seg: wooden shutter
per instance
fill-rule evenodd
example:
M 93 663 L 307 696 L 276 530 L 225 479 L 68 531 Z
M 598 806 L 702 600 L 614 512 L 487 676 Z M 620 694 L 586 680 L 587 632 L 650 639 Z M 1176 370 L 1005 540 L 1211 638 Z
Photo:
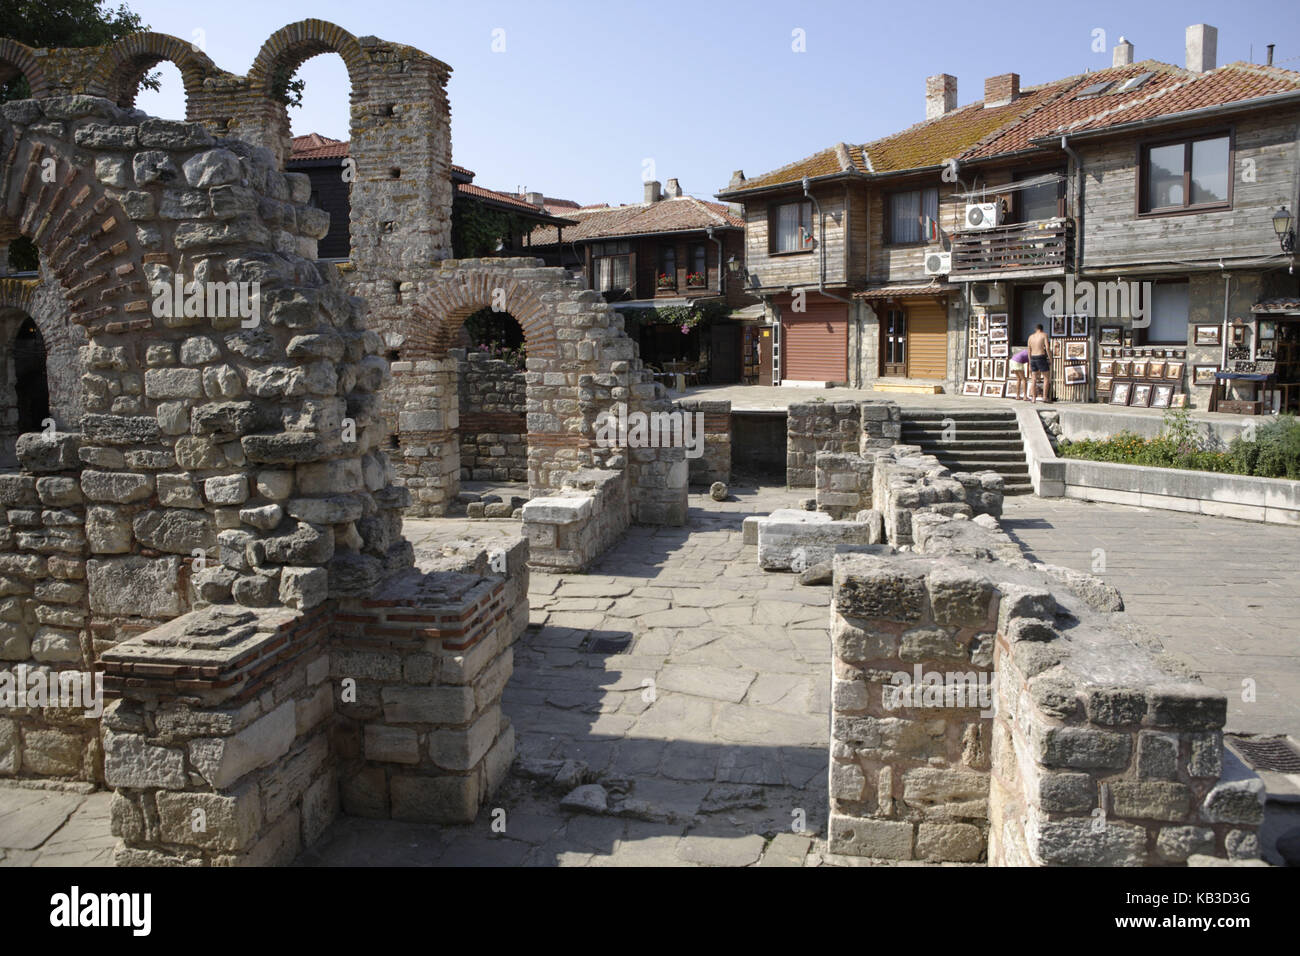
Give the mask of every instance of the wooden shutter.
M 834 303 L 823 305 L 809 302 L 805 313 L 793 313 L 786 308 L 782 317 L 781 376 L 782 380 L 847 382 L 848 334 L 847 307 Z
M 948 325 L 946 308 L 939 303 L 927 302 L 907 304 L 907 332 L 908 378 L 947 379 L 947 341 Z

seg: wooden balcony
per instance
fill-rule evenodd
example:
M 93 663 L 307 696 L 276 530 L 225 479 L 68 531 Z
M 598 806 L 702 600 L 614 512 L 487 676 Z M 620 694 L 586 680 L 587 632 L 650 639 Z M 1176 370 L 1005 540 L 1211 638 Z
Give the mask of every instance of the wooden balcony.
M 953 233 L 951 244 L 952 257 L 951 276 L 997 276 L 1012 278 L 1012 273 L 1028 275 L 1064 272 L 1073 268 L 1074 244 L 1074 224 L 1070 219 L 1052 219 L 1020 224 L 1003 225 L 986 230 Z

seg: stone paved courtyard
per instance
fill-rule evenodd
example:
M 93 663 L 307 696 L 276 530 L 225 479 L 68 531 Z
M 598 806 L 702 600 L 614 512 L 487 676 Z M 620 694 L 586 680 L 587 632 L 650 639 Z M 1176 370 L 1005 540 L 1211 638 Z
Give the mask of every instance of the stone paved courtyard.
M 829 589 L 800 587 L 790 574 L 764 574 L 741 543 L 742 517 L 791 505 L 808 492 L 741 488 L 725 504 L 692 494 L 689 528 L 633 528 L 586 576 L 531 575 L 532 625 L 519 643 L 503 705 L 518 734 L 518 769 L 474 825 L 444 827 L 342 818 L 299 863 L 306 865 L 807 865 L 861 862 L 824 855 L 829 648 L 825 622 Z M 1096 547 L 1105 550 L 1105 577 L 1122 589 L 1130 611 L 1229 698 L 1230 730 L 1296 733 L 1300 727 L 1300 671 L 1295 622 L 1300 613 L 1300 536 L 1290 529 L 1117 506 L 1025 497 L 1007 499 L 1005 525 L 1036 559 L 1091 570 Z M 111 862 L 107 796 L 5 787 L 0 794 L 0 865 L 103 865 Z M 417 549 L 433 549 L 464 534 L 516 536 L 517 521 L 407 521 L 406 530 Z M 607 800 L 604 814 L 561 805 L 566 794 L 595 782 Z M 1240 702 L 1241 678 L 1258 681 L 1257 702 Z M 599 799 L 601 792 L 588 788 L 577 795 Z

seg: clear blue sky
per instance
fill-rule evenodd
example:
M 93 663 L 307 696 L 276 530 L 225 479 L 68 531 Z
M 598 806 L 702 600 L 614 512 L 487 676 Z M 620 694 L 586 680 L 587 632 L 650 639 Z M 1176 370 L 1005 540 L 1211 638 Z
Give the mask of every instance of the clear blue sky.
M 1248 2 L 939 3 L 926 0 L 886 3 L 695 0 L 691 2 L 455 2 L 408 0 L 178 3 L 161 0 L 126 0 L 152 29 L 187 39 L 204 30 L 206 53 L 222 68 L 243 75 L 267 36 L 289 22 L 311 17 L 335 22 L 352 32 L 411 44 L 450 64 L 454 160 L 476 171 L 479 185 L 508 190 L 520 186 L 585 203 L 640 201 L 643 162 L 653 160 L 655 179 L 679 178 L 686 192 L 707 197 L 725 186 L 734 168 L 756 175 L 841 141 L 859 144 L 924 119 L 924 78 L 939 71 L 957 75 L 961 104 L 979 100 L 986 76 L 1019 71 L 1024 86 L 1111 65 L 1110 47 L 1123 35 L 1135 44 L 1135 57 L 1184 63 L 1184 27 L 1201 21 L 1219 27 L 1218 64 L 1253 58 L 1263 63 L 1266 43 L 1274 42 L 1276 64 L 1300 70 L 1300 21 L 1295 0 Z M 347 139 L 348 77 L 337 55 L 321 55 L 307 62 L 299 73 L 307 82 L 303 108 L 290 112 L 295 134 L 312 131 Z M 139 107 L 167 117 L 184 115 L 179 73 L 166 67 L 163 92 L 141 94 Z M 1094 30 L 1105 30 L 1105 52 L 1093 52 Z M 505 52 L 492 51 L 495 30 L 504 30 Z M 793 51 L 795 30 L 803 31 L 805 52 Z

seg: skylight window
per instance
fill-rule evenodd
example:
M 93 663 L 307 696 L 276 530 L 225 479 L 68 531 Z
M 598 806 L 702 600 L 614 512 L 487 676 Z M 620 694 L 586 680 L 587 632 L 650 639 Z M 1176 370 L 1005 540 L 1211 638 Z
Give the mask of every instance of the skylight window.
M 1155 75 L 1154 71 L 1148 71 L 1125 80 L 1114 92 L 1120 93 L 1127 92 L 1138 89 L 1144 85 Z
M 1111 80 L 1105 80 L 1091 85 L 1082 90 L 1076 95 L 1075 99 L 1080 99 L 1098 96 L 1105 92 L 1112 86 L 1115 81 Z

